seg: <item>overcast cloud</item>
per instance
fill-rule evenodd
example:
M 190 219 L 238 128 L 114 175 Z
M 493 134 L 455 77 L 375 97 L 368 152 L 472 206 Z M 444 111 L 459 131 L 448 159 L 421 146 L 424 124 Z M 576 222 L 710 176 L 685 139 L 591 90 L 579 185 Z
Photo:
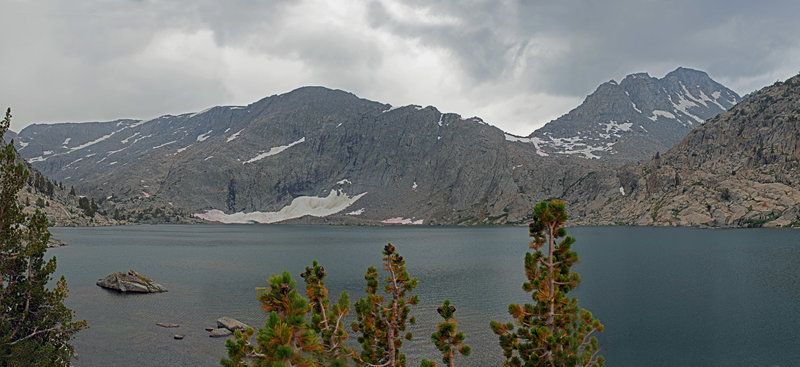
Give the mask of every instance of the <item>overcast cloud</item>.
M 273 94 L 283 93 L 305 85 L 318 85 L 350 91 L 363 98 L 396 105 L 417 104 L 469 116 L 478 116 L 508 132 L 523 135 L 577 106 L 600 83 L 643 70 L 658 78 L 679 66 L 699 69 L 742 95 L 800 72 L 800 1 L 649 1 L 645 0 L 547 1 L 366 0 L 354 1 L 308 0 L 293 1 L 131 0 L 4 0 L 0 5 L 4 31 L 0 32 L 0 106 L 10 106 L 15 114 L 12 129 L 18 130 L 34 122 L 103 121 L 119 118 L 145 118 L 200 110 L 215 105 L 244 105 Z

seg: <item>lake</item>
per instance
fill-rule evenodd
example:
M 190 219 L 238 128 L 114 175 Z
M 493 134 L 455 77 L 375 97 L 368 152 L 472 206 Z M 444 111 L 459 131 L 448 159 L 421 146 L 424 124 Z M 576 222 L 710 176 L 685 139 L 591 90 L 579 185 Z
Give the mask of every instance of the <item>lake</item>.
M 364 294 L 364 272 L 369 265 L 380 267 L 381 249 L 390 241 L 406 259 L 410 275 L 419 278 L 420 304 L 411 311 L 419 321 L 412 329 L 414 340 L 403 345 L 411 366 L 417 366 L 421 357 L 441 361 L 429 337 L 440 319 L 435 310 L 446 297 L 457 307 L 456 318 L 474 352 L 466 359 L 457 358 L 457 365 L 488 366 L 503 364 L 497 339 L 488 326 L 490 320 L 509 322 L 508 304 L 530 302 L 530 296 L 522 291 L 523 259 L 528 243 L 526 227 L 361 227 L 294 225 L 170 225 L 50 229 L 53 235 L 68 242 L 70 246 L 48 250 L 58 260 L 57 276 L 66 275 L 70 291 L 67 303 L 76 313 L 76 319 L 87 319 L 91 328 L 81 331 L 73 341 L 79 355 L 75 366 L 216 366 L 225 355 L 224 338 L 209 338 L 204 328 L 214 326 L 217 318 L 229 315 L 253 326 L 262 326 L 266 319 L 256 297 L 255 287 L 265 286 L 268 276 L 288 269 L 302 286 L 299 274 L 316 259 L 326 268 L 331 299 L 346 289 L 353 302 Z M 584 280 L 574 293 L 581 307 L 588 309 L 605 325 L 606 331 L 598 336 L 608 366 L 798 366 L 800 354 L 800 232 L 791 230 L 713 230 L 684 228 L 580 227 L 567 230 L 577 241 L 574 247 L 582 260 L 575 268 Z M 96 287 L 95 281 L 112 272 L 133 269 L 170 289 L 162 294 L 124 295 Z M 157 327 L 155 322 L 179 323 L 177 330 Z M 173 340 L 172 334 L 186 334 L 185 340 Z

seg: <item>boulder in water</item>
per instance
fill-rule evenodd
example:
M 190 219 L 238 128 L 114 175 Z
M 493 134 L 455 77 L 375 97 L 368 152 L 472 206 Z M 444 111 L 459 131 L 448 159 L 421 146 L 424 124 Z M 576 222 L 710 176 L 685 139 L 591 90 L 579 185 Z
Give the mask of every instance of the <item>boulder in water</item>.
M 101 287 L 114 290 L 125 293 L 129 292 L 136 293 L 146 293 L 167 292 L 166 288 L 159 284 L 142 275 L 133 270 L 130 270 L 126 273 L 120 272 L 116 272 L 98 280 L 96 284 Z
M 225 316 L 220 318 L 216 320 L 218 328 L 224 328 L 233 331 L 238 329 L 243 330 L 247 329 L 249 326 L 237 320 L 230 317 Z

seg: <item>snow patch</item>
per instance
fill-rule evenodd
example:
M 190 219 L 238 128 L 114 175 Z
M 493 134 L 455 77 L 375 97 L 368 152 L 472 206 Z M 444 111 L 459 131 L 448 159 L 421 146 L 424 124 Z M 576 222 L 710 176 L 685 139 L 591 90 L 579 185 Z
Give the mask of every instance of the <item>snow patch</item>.
M 337 182 L 338 185 L 342 185 L 346 183 L 347 184 L 352 184 L 352 182 L 347 179 L 344 179 Z
M 152 134 L 148 134 L 150 135 L 143 136 L 138 138 L 133 141 L 132 145 L 136 143 L 141 140 L 152 137 Z
M 199 135 L 196 137 L 196 141 L 201 142 L 202 142 L 208 139 L 213 130 L 210 130 L 204 134 Z
M 619 132 L 624 131 L 630 131 L 633 124 L 632 122 L 619 123 L 615 120 L 611 120 L 607 123 L 601 123 L 601 125 L 605 125 L 605 130 L 606 134 L 611 135 L 619 136 Z
M 305 142 L 305 137 L 300 139 L 287 145 L 280 146 L 271 148 L 268 152 L 258 154 L 257 156 L 247 161 L 243 162 L 243 164 L 253 163 L 254 162 L 270 156 L 278 154 L 287 149 L 295 145 Z
M 541 145 L 545 142 L 537 137 L 526 138 L 520 137 L 505 133 L 504 135 L 506 140 L 509 141 L 516 142 L 529 143 L 533 144 L 536 150 L 537 155 L 544 157 L 550 156 L 541 149 Z
M 582 155 L 584 158 L 591 159 L 601 158 L 593 153 L 597 152 L 606 151 L 611 151 L 611 146 L 615 143 L 606 143 L 605 145 L 595 146 L 588 145 L 581 136 L 575 136 L 567 138 L 556 138 L 551 136 L 547 136 L 550 140 L 549 144 L 559 149 L 558 154 L 575 154 Z M 610 134 L 604 134 L 606 138 L 610 138 Z M 630 126 L 622 126 L 625 127 L 630 128 Z M 616 125 L 615 121 L 611 121 Z M 626 123 L 622 125 L 629 125 Z
M 302 196 L 294 198 L 290 204 L 275 212 L 251 212 L 249 213 L 239 212 L 232 214 L 226 214 L 220 210 L 215 209 L 209 210 L 201 214 L 193 214 L 193 216 L 204 220 L 225 223 L 273 223 L 308 215 L 316 217 L 324 217 L 335 214 L 345 209 L 354 203 L 368 192 L 366 192 L 350 197 L 345 193 L 340 190 L 331 190 L 327 197 Z
M 424 220 L 422 219 L 417 220 L 400 217 L 393 217 L 381 221 L 381 223 L 390 224 L 414 225 L 422 225 Z
M 142 191 L 141 193 L 143 197 L 148 198 L 151 196 L 149 193 Z
M 22 149 L 29 145 L 29 144 L 30 143 L 26 142 L 19 141 L 18 143 L 20 147 L 20 149 Z
M 414 181 L 412 187 L 410 188 L 414 191 L 416 191 L 418 187 L 417 183 L 415 182 L 417 181 Z
M 714 97 L 713 99 L 705 94 L 702 90 L 700 90 L 701 98 L 704 101 L 710 102 L 718 106 L 721 110 L 726 111 L 727 111 L 727 108 L 725 107 L 717 101 L 718 97 Z M 712 93 L 712 96 L 716 93 L 718 96 L 719 94 L 718 90 L 717 92 Z
M 67 152 L 62 154 L 70 153 L 77 150 L 83 149 L 85 148 L 101 142 L 104 141 L 112 136 L 120 130 L 118 130 L 110 133 L 99 138 L 80 145 L 72 148 Z
M 340 125 L 341 127 L 343 123 L 338 123 L 340 124 L 337 124 L 336 128 L 340 127 Z
M 346 215 L 355 216 L 357 216 L 363 214 L 365 210 L 365 208 L 360 208 L 360 209 L 350 212 L 346 213 Z
M 206 161 L 214 157 L 213 155 L 211 156 L 209 156 L 204 159 L 204 161 Z
M 184 151 L 189 148 L 189 147 L 193 145 L 191 144 L 187 146 L 182 148 L 177 149 L 176 154 L 179 153 L 183 152 Z
M 621 185 L 619 188 L 619 193 L 620 191 L 621 195 L 625 196 L 625 192 L 623 187 Z
M 130 139 L 134 138 L 139 135 L 140 135 L 140 132 L 137 132 L 127 138 L 124 139 L 120 141 L 123 144 L 127 144 Z
M 175 140 L 168 142 L 154 147 L 151 149 L 158 149 L 163 147 L 177 142 L 177 140 Z
M 388 105 L 391 107 L 387 109 L 382 111 L 381 113 L 386 113 L 400 108 L 403 106 L 396 106 Z
M 66 138 L 62 144 L 62 146 L 65 146 L 66 147 L 69 143 L 71 140 L 71 138 Z
M 660 116 L 672 119 L 676 119 L 675 115 L 667 111 L 659 110 L 652 110 L 652 115 L 647 118 L 651 119 L 652 121 L 656 121 L 658 118 Z
M 226 139 L 226 142 L 232 142 L 230 141 L 235 140 L 244 129 L 242 129 L 238 131 L 230 136 Z
M 193 118 L 194 117 L 205 113 L 211 110 L 214 107 L 210 107 L 210 108 L 205 109 L 199 112 L 189 115 L 189 118 Z
M 689 107 L 697 107 L 697 104 L 687 99 L 682 95 L 679 96 L 679 100 L 676 104 L 673 100 L 673 105 L 676 110 L 691 118 L 695 120 L 699 123 L 702 123 L 704 120 L 697 116 L 692 114 L 688 110 Z M 693 125 L 690 122 L 689 125 Z M 670 99 L 671 101 L 671 96 Z

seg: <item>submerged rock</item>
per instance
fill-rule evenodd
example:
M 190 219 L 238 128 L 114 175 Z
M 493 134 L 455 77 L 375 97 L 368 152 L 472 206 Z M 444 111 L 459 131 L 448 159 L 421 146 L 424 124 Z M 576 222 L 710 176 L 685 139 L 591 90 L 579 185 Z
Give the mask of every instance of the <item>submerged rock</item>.
M 166 288 L 159 284 L 154 282 L 148 278 L 143 276 L 132 270 L 130 270 L 126 273 L 120 272 L 116 272 L 98 280 L 96 284 L 101 287 L 114 290 L 125 293 L 127 292 L 140 293 L 146 293 L 167 292 Z
M 222 337 L 232 335 L 232 334 L 231 330 L 224 328 L 216 328 L 218 329 L 214 329 L 209 333 L 209 337 Z

